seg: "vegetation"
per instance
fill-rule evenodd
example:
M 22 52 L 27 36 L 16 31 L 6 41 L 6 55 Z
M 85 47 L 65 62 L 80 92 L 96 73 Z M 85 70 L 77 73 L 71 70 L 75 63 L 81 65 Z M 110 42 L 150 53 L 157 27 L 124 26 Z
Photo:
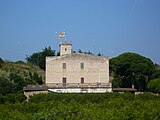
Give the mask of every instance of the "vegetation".
M 4 95 L 0 94 L 0 104 L 9 103 L 7 104 L 11 103 L 12 104 L 20 102 L 24 102 L 26 100 L 26 96 L 22 93 L 24 92 L 18 92 L 16 93 L 12 93 Z M 0 119 L 1 119 L 1 118 L 0 117 Z
M 153 73 L 152 78 L 152 79 L 159 78 L 160 78 L 160 65 L 156 64 L 155 63 L 156 71 Z
M 55 53 L 56 52 L 49 47 L 42 50 L 42 52 L 34 53 L 30 56 L 26 58 L 28 63 L 21 61 L 14 62 L 6 61 L 0 58 L 0 119 L 10 119 L 15 120 L 19 119 L 26 120 L 30 119 L 37 120 L 45 120 L 45 119 L 49 120 L 64 119 L 73 120 L 78 119 L 91 120 L 95 120 L 99 119 L 103 120 L 110 119 L 119 119 L 126 120 L 132 119 L 141 120 L 145 119 L 150 120 L 154 119 L 156 120 L 160 119 L 160 96 L 148 93 L 136 95 L 131 94 L 127 93 L 123 94 L 114 93 L 96 94 L 61 94 L 54 93 L 34 95 L 35 96 L 30 97 L 29 101 L 27 102 L 22 90 L 23 86 L 30 84 L 42 84 L 44 79 L 44 71 L 41 69 L 45 69 L 45 56 L 51 56 L 59 55 L 59 52 Z M 143 91 L 147 90 L 154 93 L 160 93 L 160 66 L 156 64 L 154 65 L 151 60 L 140 55 L 133 53 L 124 53 L 110 60 L 110 74 L 113 78 L 113 87 L 131 87 L 132 83 L 134 83 L 136 88 Z M 90 52 L 83 52 L 80 50 L 77 52 L 88 54 L 93 54 Z M 99 52 L 98 56 L 103 56 Z
M 156 78 L 158 79 L 154 79 L 150 81 L 149 80 L 148 87 L 148 91 L 155 93 L 159 93 L 160 95 L 160 78 Z
M 44 80 L 44 71 L 39 68 L 39 67 L 29 64 L 27 64 L 22 61 L 13 62 L 7 61 L 3 61 L 1 58 L 0 67 L 0 95 L 6 95 L 12 93 L 22 92 L 23 90 L 23 86 L 30 84 L 42 84 Z
M 54 50 L 53 51 L 49 45 L 48 49 L 47 47 L 44 48 L 42 52 L 33 53 L 32 55 L 26 58 L 27 62 L 40 67 L 41 69 L 45 70 L 45 60 L 46 56 L 55 56 L 56 54 Z
M 111 59 L 110 62 L 110 71 L 112 76 L 114 77 L 113 82 L 113 87 L 131 87 L 133 83 L 137 89 L 145 91 L 145 90 L 147 90 L 147 86 L 148 82 L 152 77 L 155 72 L 156 72 L 156 68 L 152 61 L 148 58 L 146 58 L 138 54 L 132 53 L 126 52 L 128 53 L 124 53 L 116 57 Z
M 77 52 L 78 53 L 83 53 L 85 54 L 96 55 L 91 52 L 89 51 L 87 52 L 83 52 L 80 48 Z M 98 52 L 97 56 L 103 56 L 103 54 L 99 53 Z M 74 53 L 76 53 L 76 52 L 75 50 Z
M 147 93 L 139 95 L 135 95 L 127 93 L 125 94 L 112 93 L 100 94 L 61 94 L 51 93 L 49 94 L 43 94 L 35 95 L 30 98 L 29 102 L 24 102 L 8 103 L 0 104 L 0 119 L 7 119 L 18 120 L 16 119 L 27 120 L 31 119 L 36 120 L 46 120 L 44 119 L 51 120 L 77 120 L 81 119 L 86 120 L 105 120 L 112 119 L 131 120 L 129 119 L 136 120 L 151 120 L 155 119 L 156 120 L 160 119 L 160 113 L 159 115 L 160 107 L 160 96 L 155 96 Z

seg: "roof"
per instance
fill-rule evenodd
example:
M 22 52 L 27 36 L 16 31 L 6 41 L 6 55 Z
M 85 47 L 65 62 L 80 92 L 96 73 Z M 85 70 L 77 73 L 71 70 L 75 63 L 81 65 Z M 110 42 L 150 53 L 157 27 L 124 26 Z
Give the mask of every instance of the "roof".
M 112 91 L 115 92 L 136 92 L 137 90 L 133 88 L 113 88 Z
M 27 91 L 44 91 L 48 90 L 47 86 L 45 85 L 28 85 L 22 88 L 24 89 L 22 90 Z
M 64 41 L 66 42 L 61 43 L 63 42 L 60 42 L 60 45 L 71 45 L 73 44 L 69 41 Z
M 50 61 L 51 60 L 63 59 L 68 58 L 74 57 L 75 58 L 79 58 L 77 59 L 82 58 L 86 58 L 84 59 L 89 58 L 90 58 L 94 60 L 107 60 L 105 59 L 109 60 L 109 57 L 103 56 L 98 56 L 89 54 L 79 53 L 70 53 L 72 54 L 68 54 L 61 56 L 50 56 L 46 57 L 46 60 Z

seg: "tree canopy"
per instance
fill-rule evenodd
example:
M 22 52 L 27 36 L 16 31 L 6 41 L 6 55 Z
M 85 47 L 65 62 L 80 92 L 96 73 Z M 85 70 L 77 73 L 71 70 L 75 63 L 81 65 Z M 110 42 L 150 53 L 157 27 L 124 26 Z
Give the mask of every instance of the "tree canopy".
M 160 93 L 160 78 L 155 79 L 151 80 L 150 80 L 147 86 L 148 87 L 148 91 L 156 93 Z
M 135 53 L 126 52 L 116 57 L 111 59 L 110 62 L 110 70 L 112 71 L 111 75 L 112 74 L 114 78 L 113 81 L 113 87 L 131 87 L 133 83 L 137 89 L 146 90 L 146 86 L 148 81 L 149 81 L 152 76 L 152 75 L 156 70 L 155 66 L 152 61 L 148 58 L 147 58 Z
M 42 52 L 33 53 L 32 55 L 26 57 L 27 62 L 32 64 L 35 65 L 39 66 L 41 69 L 45 70 L 45 60 L 46 56 L 55 56 L 55 50 L 52 50 L 50 46 L 48 47 L 49 48 L 45 47 Z

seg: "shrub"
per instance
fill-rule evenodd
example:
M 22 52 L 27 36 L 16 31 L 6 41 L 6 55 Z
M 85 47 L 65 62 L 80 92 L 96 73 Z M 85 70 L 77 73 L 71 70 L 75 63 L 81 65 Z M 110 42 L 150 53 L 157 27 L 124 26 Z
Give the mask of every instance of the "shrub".
M 149 81 L 148 86 L 147 86 L 149 91 L 155 93 L 160 93 L 160 78 L 156 78 L 158 79 L 151 80 Z

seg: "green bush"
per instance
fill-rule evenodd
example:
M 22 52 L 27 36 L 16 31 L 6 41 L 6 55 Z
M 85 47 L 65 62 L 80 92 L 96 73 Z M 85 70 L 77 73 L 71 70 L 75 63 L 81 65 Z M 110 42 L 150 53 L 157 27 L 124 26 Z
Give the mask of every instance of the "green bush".
M 158 79 L 150 80 L 151 81 L 147 84 L 149 85 L 147 86 L 149 91 L 155 93 L 160 93 L 160 78 L 156 78 Z
M 22 101 L 26 100 L 26 96 L 22 93 L 20 92 L 16 92 L 18 93 L 12 93 L 5 95 L 0 94 L 0 104 L 9 103 L 24 102 Z
M 4 104 L 0 104 L 0 119 L 11 119 L 15 120 L 19 119 L 26 120 L 30 119 L 37 120 L 65 120 L 82 120 L 80 119 L 87 120 L 106 120 L 110 119 L 133 120 L 151 120 L 156 119 L 156 120 L 160 119 L 160 113 L 159 115 L 160 107 L 160 96 L 156 96 L 149 93 L 139 94 L 141 95 L 135 95 L 127 93 L 123 94 L 114 93 L 98 94 L 66 94 L 51 93 L 47 94 L 43 94 L 35 95 L 30 98 L 29 102 L 19 102 L 11 103 L 7 102 Z

